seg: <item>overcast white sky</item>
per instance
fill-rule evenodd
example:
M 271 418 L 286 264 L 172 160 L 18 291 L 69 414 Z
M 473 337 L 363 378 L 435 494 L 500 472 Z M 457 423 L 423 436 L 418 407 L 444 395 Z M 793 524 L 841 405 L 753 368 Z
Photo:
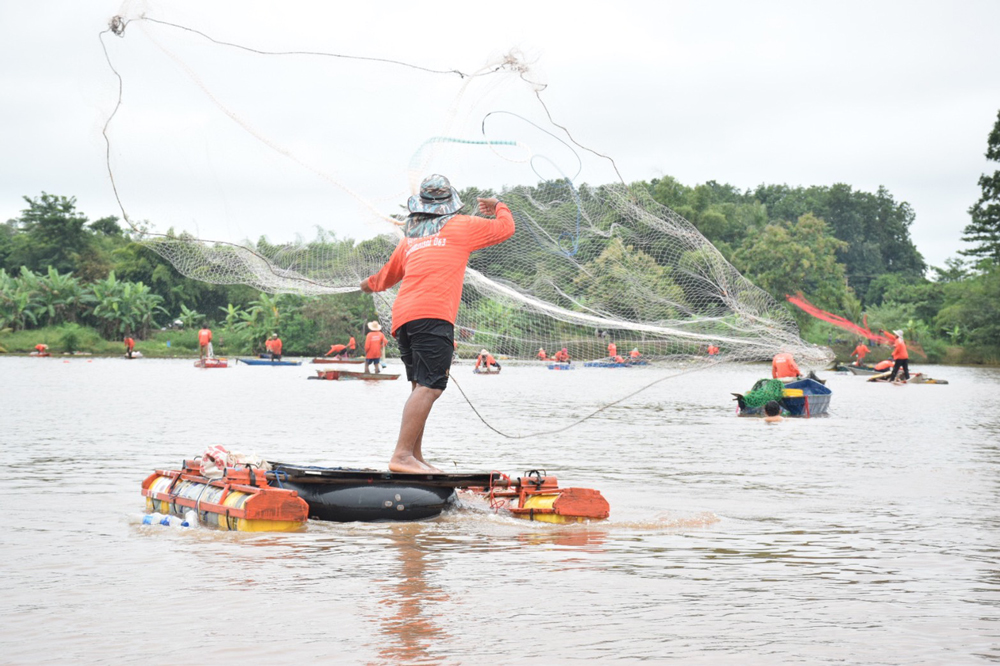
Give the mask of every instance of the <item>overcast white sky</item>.
M 436 67 L 474 70 L 491 56 L 518 47 L 535 59 L 549 87 L 543 94 L 554 116 L 582 143 L 613 156 L 627 181 L 669 175 L 690 186 L 712 179 L 746 189 L 762 183 L 827 186 L 840 181 L 870 192 L 883 185 L 916 210 L 913 239 L 930 264 L 939 265 L 959 249 L 969 206 L 979 197 L 979 174 L 998 167 L 985 160 L 986 139 L 1000 109 L 1000 2 L 647 2 L 508 2 L 488 5 L 464 2 L 407 3 L 255 2 L 177 1 L 127 5 L 129 10 L 196 28 L 220 38 L 265 48 L 295 48 L 394 58 Z M 0 5 L 0 148 L 0 221 L 18 216 L 27 197 L 46 192 L 77 197 L 79 208 L 92 219 L 119 213 L 105 168 L 101 127 L 114 104 L 116 86 L 96 36 L 123 5 L 99 0 L 4 0 Z M 126 73 L 126 105 L 137 128 L 143 108 L 127 96 L 147 80 L 155 90 L 161 66 L 128 32 L 115 54 Z M 163 142 L 120 147 L 123 181 L 149 164 L 168 164 Z M 205 236 L 257 235 L 263 231 L 251 224 L 212 226 L 210 219 L 190 219 Z M 186 109 L 183 98 L 144 116 L 148 128 L 175 121 Z M 381 86 L 378 70 L 369 70 L 339 87 L 360 96 Z M 228 201 L 239 198 L 239 170 L 228 169 L 226 184 L 199 183 L 205 191 L 226 189 Z M 279 116 L 289 108 L 283 92 L 274 87 L 269 112 Z M 365 113 L 350 120 L 355 134 L 365 136 Z M 184 198 L 174 188 L 163 197 Z M 197 62 L 197 49 L 184 52 Z M 414 145 L 428 138 L 418 132 Z

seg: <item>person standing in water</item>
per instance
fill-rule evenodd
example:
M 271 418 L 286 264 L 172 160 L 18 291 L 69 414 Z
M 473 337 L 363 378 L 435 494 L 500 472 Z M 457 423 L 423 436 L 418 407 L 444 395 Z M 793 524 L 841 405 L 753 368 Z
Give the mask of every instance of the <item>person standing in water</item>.
M 779 402 L 772 400 L 764 404 L 764 410 L 765 416 L 764 421 L 768 423 L 777 423 L 783 421 L 783 417 L 781 415 L 781 406 Z
M 503 242 L 514 234 L 515 224 L 510 209 L 495 198 L 478 198 L 478 209 L 484 215 L 495 215 L 495 220 L 462 214 L 463 205 L 456 190 L 444 176 L 434 174 L 422 180 L 419 193 L 408 200 L 409 215 L 404 225 L 404 236 L 383 268 L 361 282 L 360 289 L 366 293 L 383 291 L 402 282 L 392 308 L 392 325 L 412 392 L 404 406 L 397 443 L 389 463 L 389 471 L 408 473 L 440 473 L 439 469 L 427 463 L 422 454 L 424 427 L 434 403 L 445 390 L 454 349 L 454 325 L 461 297 L 465 271 L 471 252 Z
M 135 345 L 135 342 L 133 338 L 129 336 L 126 336 L 123 341 L 125 346 L 126 352 L 126 357 L 130 359 L 132 358 Z

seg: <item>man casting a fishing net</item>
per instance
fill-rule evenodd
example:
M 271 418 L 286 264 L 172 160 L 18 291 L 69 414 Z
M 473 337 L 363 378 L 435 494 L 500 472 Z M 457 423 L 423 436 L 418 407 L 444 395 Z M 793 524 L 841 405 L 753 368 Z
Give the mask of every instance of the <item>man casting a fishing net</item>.
M 411 473 L 441 472 L 423 459 L 421 447 L 425 423 L 434 403 L 446 388 L 454 347 L 454 325 L 461 297 L 465 271 L 471 252 L 500 243 L 511 237 L 515 231 L 514 219 L 508 207 L 494 198 L 478 199 L 479 211 L 485 215 L 495 215 L 495 220 L 462 214 L 463 203 L 446 177 L 434 174 L 424 179 L 417 194 L 408 199 L 409 215 L 405 223 L 404 236 L 383 269 L 361 282 L 360 289 L 367 293 L 382 291 L 402 282 L 392 308 L 392 335 L 396 338 L 412 389 L 403 411 L 398 441 L 389 464 L 389 471 Z

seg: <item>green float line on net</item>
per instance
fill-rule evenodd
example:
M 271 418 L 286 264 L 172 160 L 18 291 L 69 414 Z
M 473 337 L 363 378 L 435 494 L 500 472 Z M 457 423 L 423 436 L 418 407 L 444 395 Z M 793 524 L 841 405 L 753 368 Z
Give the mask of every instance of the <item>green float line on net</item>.
M 417 168 L 417 163 L 423 151 L 429 144 L 438 143 L 451 143 L 467 145 L 494 146 L 505 146 L 526 147 L 516 141 L 504 140 L 477 140 L 463 139 L 451 137 L 432 137 L 424 142 L 415 152 L 411 159 L 409 167 L 411 171 Z

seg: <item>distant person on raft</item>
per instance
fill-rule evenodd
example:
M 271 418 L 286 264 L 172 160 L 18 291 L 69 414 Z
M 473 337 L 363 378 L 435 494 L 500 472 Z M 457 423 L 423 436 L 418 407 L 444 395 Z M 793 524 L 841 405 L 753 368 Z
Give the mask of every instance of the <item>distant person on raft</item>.
M 272 361 L 280 361 L 282 356 L 283 343 L 276 333 L 273 333 L 270 339 L 265 342 L 265 346 L 268 352 L 270 353 Z
M 902 370 L 902 374 L 898 377 L 903 381 L 910 380 L 910 374 L 908 368 L 908 350 L 905 343 L 902 330 L 896 330 L 890 333 L 883 331 L 893 342 L 893 349 L 891 358 L 895 361 L 888 381 L 896 381 L 899 371 Z
M 570 363 L 571 361 L 570 357 L 568 353 L 567 348 L 562 348 L 561 350 L 556 352 L 553 357 L 553 360 L 558 363 Z
M 207 357 L 212 356 L 209 350 L 209 346 L 212 340 L 212 332 L 206 325 L 198 332 L 199 349 L 200 359 L 204 360 Z
M 489 352 L 484 347 L 480 352 L 476 360 L 474 371 L 480 371 L 480 367 L 482 367 L 481 372 L 487 373 L 500 372 L 501 366 Z
M 546 361 L 547 359 L 547 354 L 544 348 L 539 348 L 537 355 L 537 358 L 542 361 Z
M 774 356 L 772 362 L 772 377 L 776 379 L 785 379 L 783 380 L 798 378 L 803 376 L 791 353 L 782 352 Z
M 380 374 L 381 362 L 384 348 L 388 344 L 388 340 L 382 332 L 381 326 L 378 321 L 367 322 L 367 327 L 369 331 L 366 336 L 364 344 L 365 354 L 365 366 L 364 371 L 369 373 L 369 364 L 372 364 L 374 373 Z
M 609 343 L 607 348 L 608 352 L 608 357 L 614 359 L 617 355 L 617 346 L 613 341 Z
M 353 356 L 356 349 L 356 343 L 355 339 L 352 335 L 347 344 L 333 344 L 328 352 L 323 355 L 328 356 L 332 354 L 336 357 L 346 357 Z
M 510 209 L 495 198 L 478 198 L 478 209 L 484 215 L 495 215 L 495 220 L 462 214 L 463 205 L 456 190 L 444 176 L 435 174 L 424 179 L 417 194 L 408 199 L 409 214 L 404 225 L 404 236 L 383 268 L 360 283 L 360 289 L 366 293 L 383 291 L 401 282 L 392 310 L 393 330 L 412 390 L 403 410 L 399 435 L 389 466 L 389 471 L 405 473 L 440 473 L 439 469 L 427 463 L 422 456 L 422 439 L 426 422 L 434 403 L 446 388 L 454 349 L 454 325 L 461 297 L 465 271 L 471 252 L 503 242 L 514 234 L 515 224 Z
M 856 356 L 857 357 L 853 364 L 856 366 L 860 366 L 863 362 L 863 358 L 871 351 L 862 340 L 856 347 L 850 356 L 852 357 Z

